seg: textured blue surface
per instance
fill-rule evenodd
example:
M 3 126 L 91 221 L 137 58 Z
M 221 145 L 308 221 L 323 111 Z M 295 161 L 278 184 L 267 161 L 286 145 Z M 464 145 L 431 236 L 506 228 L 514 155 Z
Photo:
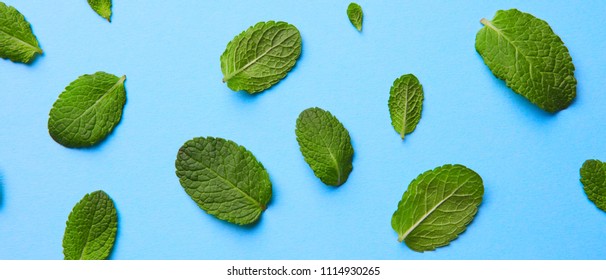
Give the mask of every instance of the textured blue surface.
M 365 14 L 363 33 L 358 33 L 345 16 L 348 1 L 294 1 L 272 0 L 248 1 L 133 1 L 115 0 L 111 25 L 95 14 L 84 1 L 5 1 L 25 14 L 46 53 L 30 66 L 0 60 L 0 239 L 0 259 L 61 259 L 64 224 L 73 205 L 86 193 L 102 188 L 113 197 L 119 212 L 119 231 L 112 259 L 606 259 L 606 213 L 599 210 L 584 196 L 578 170 L 587 158 L 606 159 L 606 89 L 606 26 L 604 1 L 383 1 L 359 0 Z M 513 92 L 493 76 L 473 47 L 481 18 L 492 18 L 497 10 L 515 7 L 547 21 L 568 46 L 577 70 L 578 96 L 569 108 L 553 116 L 543 112 Z M 260 223 L 250 229 L 231 225 L 202 212 L 182 189 L 175 174 L 174 162 L 178 148 L 187 140 L 197 136 L 215 136 L 231 139 L 251 150 L 270 172 L 274 196 Z M 408 183 L 422 172 L 447 163 L 463 163 L 483 176 L 486 191 L 478 216 L 458 240 L 434 252 L 416 253 L 398 242 L 389 222 Z M 127 77 L 127 102 L 121 123 L 107 140 L 94 149 L 66 149 L 53 141 L 47 131 L 48 113 L 58 94 L 79 75 L 100 70 Z M 298 26 L 303 38 L 302 56 L 288 78 L 256 97 L 229 90 L 221 81 L 219 57 L 233 37 L 258 21 L 283 20 Z M 347 183 L 337 189 L 323 185 L 304 162 L 295 139 L 295 120 L 301 111 L 315 105 L 333 112 L 350 131 L 355 151 L 353 171 Z M 390 124 L 387 102 L 391 83 L 404 73 L 415 73 L 425 88 L 424 110 L 418 128 L 402 142 Z

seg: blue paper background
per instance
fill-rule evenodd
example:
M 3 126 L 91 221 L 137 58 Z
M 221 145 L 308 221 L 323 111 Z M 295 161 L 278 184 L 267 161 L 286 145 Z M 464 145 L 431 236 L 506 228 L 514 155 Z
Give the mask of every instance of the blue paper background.
M 602 259 L 606 257 L 606 215 L 587 200 L 579 180 L 579 169 L 586 158 L 606 159 L 606 92 L 604 88 L 606 69 L 606 1 L 384 1 L 358 0 L 365 12 L 363 33 L 358 33 L 345 16 L 349 1 L 308 0 L 210 1 L 187 0 L 173 1 L 114 0 L 112 24 L 97 16 L 84 1 L 3 1 L 24 13 L 46 53 L 29 66 L 0 59 L 0 259 L 62 259 L 62 235 L 68 214 L 84 194 L 101 188 L 113 197 L 119 212 L 119 232 L 112 259 Z M 473 47 L 481 18 L 491 19 L 497 10 L 514 7 L 548 21 L 570 50 L 577 71 L 578 95 L 571 107 L 553 116 L 543 112 L 496 80 Z M 273 199 L 258 225 L 251 228 L 236 227 L 204 213 L 183 191 L 173 171 L 177 150 L 186 140 L 199 136 L 215 136 L 230 139 L 250 149 L 268 170 L 273 184 Z M 478 214 L 466 232 L 447 247 L 420 254 L 399 243 L 389 221 L 408 183 L 422 172 L 447 163 L 461 163 L 477 171 L 485 181 L 485 197 Z M 127 101 L 121 124 L 99 147 L 81 150 L 64 148 L 52 140 L 47 131 L 48 112 L 62 89 L 79 76 L 101 70 L 126 77 Z M 229 90 L 222 82 L 219 58 L 229 40 L 256 22 L 279 19 L 296 25 L 304 38 L 302 56 L 287 78 L 266 92 L 255 96 Z M 347 183 L 339 188 L 326 187 L 314 175 L 301 156 L 294 134 L 295 119 L 302 110 L 316 105 L 332 112 L 349 129 L 355 150 L 354 169 Z M 403 143 L 390 124 L 387 102 L 392 81 L 404 73 L 415 73 L 425 88 L 425 103 L 419 127 Z

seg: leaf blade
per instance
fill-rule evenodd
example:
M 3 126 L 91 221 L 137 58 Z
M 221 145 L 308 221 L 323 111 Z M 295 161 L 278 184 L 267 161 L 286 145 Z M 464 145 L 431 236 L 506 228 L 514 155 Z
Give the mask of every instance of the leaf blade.
M 256 159 L 252 153 L 234 142 L 220 138 L 208 137 L 199 137 L 188 141 L 179 149 L 175 163 L 176 173 L 181 185 L 189 196 L 193 199 L 200 208 L 219 219 L 240 225 L 252 224 L 258 220 L 270 201 L 272 193 L 271 181 L 269 179 L 269 175 L 261 163 Z
M 100 16 L 105 19 L 109 22 L 111 22 L 112 9 L 112 1 L 110 0 L 87 0 L 90 7 Z
M 606 211 L 606 163 L 598 160 L 586 160 L 580 170 L 581 179 L 580 180 L 584 187 L 584 191 L 590 201 L 592 201 L 597 207 L 603 211 Z
M 113 248 L 117 232 L 118 220 L 116 208 L 111 198 L 104 191 L 97 191 L 85 195 L 74 207 L 69 215 L 66 225 L 63 241 L 63 251 L 65 260 L 102 260 L 107 258 L 110 254 Z
M 501 10 L 497 12 L 493 20 L 489 21 L 485 19 L 481 20 L 484 27 L 476 34 L 476 50 L 482 57 L 485 63 L 496 77 L 504 81 L 508 87 L 545 111 L 554 113 L 569 107 L 576 95 L 576 80 L 574 76 L 575 68 L 567 48 L 559 36 L 554 33 L 548 23 L 529 14 L 521 12 L 515 9 L 505 11 Z
M 423 88 L 418 79 L 412 74 L 406 74 L 395 80 L 390 90 L 390 96 L 388 101 L 388 105 L 393 128 L 398 132 L 403 140 L 404 140 L 406 134 L 412 133 L 416 128 L 421 118 L 424 96 Z
M 294 26 L 285 22 L 260 22 L 241 33 L 229 42 L 224 52 L 221 56 L 221 69 L 224 76 L 223 80 L 229 88 L 235 91 L 243 90 L 251 94 L 263 91 L 271 87 L 287 76 L 290 70 L 294 67 L 301 52 L 301 37 L 298 29 Z
M 121 120 L 123 108 L 126 102 L 126 93 L 124 85 L 127 76 L 118 77 L 104 72 L 97 72 L 93 74 L 81 76 L 67 86 L 64 92 L 60 94 L 49 113 L 48 129 L 51 136 L 56 142 L 66 147 L 73 148 L 89 147 L 98 144 L 110 134 Z
M 352 161 L 354 152 L 349 133 L 338 119 L 329 112 L 319 108 L 315 107 L 304 110 L 299 116 L 297 120 L 295 133 L 302 153 L 305 160 L 318 178 L 325 184 L 333 186 L 340 186 L 346 182 L 353 168 Z
M 397 209 L 392 216 L 392 227 L 398 234 L 398 240 L 405 242 L 408 247 L 418 252 L 428 251 L 447 245 L 461 234 L 474 217 L 482 200 L 484 189 L 481 177 L 471 169 L 461 165 L 446 165 L 424 172 L 411 182 L 407 190 L 403 195 Z
M 43 53 L 36 37 L 33 33 L 30 24 L 20 12 L 13 7 L 0 2 L 0 57 L 10 60 L 14 62 L 19 62 L 27 64 L 31 63 L 38 55 Z
M 349 19 L 352 24 L 358 31 L 362 31 L 363 17 L 363 11 L 360 5 L 356 3 L 352 2 L 353 3 L 350 3 L 347 9 L 347 14 Z

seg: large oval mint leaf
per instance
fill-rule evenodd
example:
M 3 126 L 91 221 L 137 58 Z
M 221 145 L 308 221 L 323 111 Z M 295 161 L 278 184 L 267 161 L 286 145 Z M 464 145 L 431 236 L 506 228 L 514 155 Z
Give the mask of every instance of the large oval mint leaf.
M 106 137 L 120 121 L 124 105 L 126 101 L 126 94 L 124 86 L 125 76 L 120 77 L 102 72 L 98 72 L 91 75 L 84 75 L 72 82 L 58 98 L 50 111 L 48 125 L 49 132 L 53 139 L 60 144 L 67 147 L 86 147 L 95 145 Z
M 84 196 L 81 201 L 75 205 L 67 220 L 63 241 L 63 251 L 65 260 L 101 260 L 105 259 L 110 255 L 115 241 L 117 230 L 117 214 L 116 209 L 112 200 L 105 192 L 99 190 Z
M 584 190 L 588 198 L 601 210 L 606 211 L 606 163 L 602 162 L 598 160 L 586 160 L 580 170 L 581 179 L 580 179 L 584 187 Z
M 29 63 L 39 54 L 43 53 L 35 36 L 32 31 L 30 24 L 26 21 L 23 15 L 13 7 L 12 7 L 0 2 L 0 57 L 16 62 Z
M 350 21 L 356 28 L 359 31 L 363 30 L 362 29 L 363 17 L 363 13 L 362 9 L 360 5 L 354 2 L 350 3 L 347 10 L 347 14 Z
M 574 76 L 574 67 L 571 56 L 559 36 L 555 34 L 547 22 L 537 18 L 530 14 L 511 9 L 506 11 L 499 10 L 492 21 L 482 19 L 481 21 L 484 26 L 476 35 L 476 49 L 496 77 L 505 81 L 506 85 L 542 109 L 551 113 L 566 109 L 576 96 L 576 86 L 577 82 Z
M 200 208 L 219 219 L 240 225 L 251 224 L 258 220 L 271 198 L 272 194 L 272 186 L 267 172 L 263 166 L 250 151 L 232 141 L 219 138 L 207 137 L 200 137 L 187 141 L 178 151 L 176 162 L 176 173 L 184 190 L 197 204 Z
M 432 170 L 424 172 L 411 182 L 403 196 L 392 218 L 392 227 L 398 234 L 398 240 L 405 242 L 408 247 L 416 251 L 421 252 L 430 250 L 447 245 L 466 229 L 467 225 L 472 221 L 482 200 L 484 189 L 481 177 L 471 169 L 461 165 L 445 165 Z
M 301 53 L 301 37 L 298 29 L 294 26 L 285 22 L 267 21 L 269 22 L 260 22 L 241 33 L 229 42 L 221 58 L 221 69 L 224 76 L 223 82 L 227 82 L 228 87 L 235 91 L 243 90 L 249 93 L 256 93 L 268 89 L 285 77 L 295 64 Z
M 400 134 L 400 135 L 403 140 L 406 134 L 412 133 L 415 129 L 420 120 L 424 96 L 423 88 L 418 79 L 412 74 L 406 74 L 395 80 L 390 91 L 390 97 L 388 103 L 393 128 Z
M 346 182 L 353 168 L 352 164 L 352 160 L 354 152 L 351 142 L 350 135 L 341 122 L 329 112 L 319 108 L 310 108 L 303 111 L 299 116 L 296 123 L 296 137 L 305 160 L 309 165 L 315 174 L 323 183 L 333 186 L 339 186 Z
M 111 21 L 111 17 L 112 13 L 111 9 L 112 5 L 112 1 L 110 0 L 88 0 L 88 3 L 93 10 L 100 16 L 107 20 L 107 21 Z

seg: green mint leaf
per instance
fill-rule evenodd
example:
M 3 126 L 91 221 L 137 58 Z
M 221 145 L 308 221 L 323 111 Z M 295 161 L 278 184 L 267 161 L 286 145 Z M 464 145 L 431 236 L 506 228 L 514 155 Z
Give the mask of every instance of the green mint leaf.
M 350 3 L 347 10 L 347 14 L 350 21 L 356 28 L 359 31 L 363 30 L 362 29 L 363 17 L 363 12 L 361 6 L 356 3 L 351 2 L 353 3 Z
M 43 53 L 36 38 L 31 29 L 30 25 L 25 19 L 23 15 L 13 7 L 5 5 L 4 3 L 0 2 L 0 57 L 7 59 L 9 59 L 14 62 L 29 63 L 39 54 Z
M 234 142 L 220 138 L 206 137 L 199 137 L 188 141 L 179 149 L 175 163 L 177 175 L 184 190 L 197 204 L 201 209 L 218 218 L 235 224 L 242 225 L 251 224 L 258 220 L 271 198 L 272 194 L 272 186 L 267 172 L 263 166 L 252 153 Z
M 505 81 L 508 87 L 545 111 L 553 113 L 567 108 L 576 96 L 576 86 L 577 82 L 574 76 L 575 68 L 568 50 L 560 38 L 553 32 L 548 23 L 529 14 L 514 9 L 505 11 L 499 10 L 492 21 L 482 19 L 481 23 L 485 25 L 476 35 L 476 49 L 483 58 L 485 63 L 496 77 Z
M 584 190 L 589 199 L 601 210 L 606 211 L 606 163 L 602 162 L 598 160 L 586 160 L 580 169 L 581 181 L 584 186 Z
M 406 74 L 395 80 L 391 88 L 388 104 L 393 127 L 400 135 L 403 140 L 406 134 L 412 133 L 415 129 L 420 120 L 424 96 L 423 88 L 418 79 L 412 74 Z
M 221 58 L 221 69 L 224 76 L 223 80 L 229 88 L 235 91 L 243 90 L 251 94 L 266 90 L 283 79 L 294 66 L 301 53 L 301 37 L 298 29 L 294 26 L 285 22 L 270 22 L 260 22 L 241 33 L 229 42 Z
M 81 201 L 75 205 L 67 220 L 63 241 L 63 251 L 65 260 L 102 260 L 107 258 L 111 253 L 117 233 L 117 214 L 116 209 L 112 200 L 105 192 L 99 190 L 84 196 Z
M 88 0 L 88 3 L 93 10 L 99 15 L 105 19 L 109 22 L 111 22 L 111 17 L 112 13 L 111 9 L 112 5 L 112 1 L 110 0 Z
M 49 113 L 48 129 L 51 136 L 57 143 L 67 147 L 86 147 L 95 145 L 106 137 L 120 121 L 124 105 L 126 101 L 126 94 L 124 86 L 125 76 L 119 78 L 114 75 L 100 72 L 90 75 L 83 75 L 67 86 L 64 92 L 60 94 Z
M 296 137 L 305 160 L 309 165 L 315 174 L 323 183 L 333 186 L 339 186 L 346 182 L 353 168 L 352 164 L 352 160 L 354 152 L 351 142 L 350 135 L 341 122 L 329 112 L 319 108 L 310 108 L 303 111 L 299 116 L 296 123 Z
M 419 252 L 431 250 L 447 245 L 466 229 L 467 225 L 472 221 L 482 200 L 484 189 L 481 177 L 471 169 L 461 165 L 445 165 L 432 170 L 426 171 L 411 182 L 403 196 L 392 218 L 392 227 L 399 235 L 398 241 L 404 241 L 409 248 Z

